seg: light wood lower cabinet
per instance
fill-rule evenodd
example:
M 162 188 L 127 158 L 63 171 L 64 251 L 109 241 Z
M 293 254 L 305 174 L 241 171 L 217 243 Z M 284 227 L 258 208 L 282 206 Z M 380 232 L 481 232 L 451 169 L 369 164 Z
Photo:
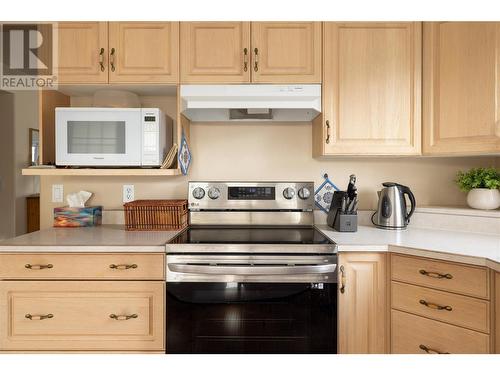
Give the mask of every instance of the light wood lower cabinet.
M 398 281 L 409 283 L 456 293 L 464 294 L 481 298 L 489 298 L 489 285 L 488 270 L 484 267 L 472 266 L 426 258 L 399 255 L 393 254 L 391 258 L 392 279 Z
M 490 290 L 490 271 L 486 268 L 419 257 L 391 254 L 391 318 L 391 353 L 433 354 L 446 353 L 491 353 L 495 334 L 492 328 L 492 310 Z
M 500 272 L 496 272 L 495 275 L 495 324 L 496 328 L 495 339 L 495 353 L 500 354 Z
M 388 307 L 386 290 L 387 286 L 386 253 L 339 253 L 339 276 L 338 321 L 339 353 L 345 354 L 358 353 L 364 354 L 379 353 L 387 353 L 389 349 L 388 336 Z
M 489 343 L 490 339 L 489 335 L 443 323 L 415 315 L 393 310 L 392 313 L 392 348 L 391 352 L 397 354 L 484 354 L 489 353 Z
M 4 351 L 83 351 L 87 350 L 128 351 L 163 351 L 165 347 L 164 340 L 164 327 L 165 323 L 164 304 L 165 283 L 161 281 L 154 282 L 58 281 L 1 281 L 0 286 L 0 349 Z
M 74 279 L 127 280 L 164 280 L 164 254 L 158 254 L 96 253 L 26 253 L 18 254 L 14 253 L 8 254 L 2 253 L 0 257 L 0 279 L 8 280 L 23 279 L 33 280 L 54 279 Z
M 490 305 L 489 301 L 455 294 L 398 282 L 392 282 L 391 286 L 392 294 L 392 306 L 393 308 L 436 320 L 475 330 L 488 334 L 490 331 Z

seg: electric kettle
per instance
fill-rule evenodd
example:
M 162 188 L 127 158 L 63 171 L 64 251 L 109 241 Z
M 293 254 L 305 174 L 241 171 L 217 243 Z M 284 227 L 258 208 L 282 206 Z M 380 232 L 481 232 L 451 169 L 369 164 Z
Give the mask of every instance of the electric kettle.
M 414 212 L 416 205 L 416 201 L 414 195 L 408 187 L 394 182 L 384 182 L 382 191 L 378 191 L 379 202 L 377 211 L 372 216 L 372 223 L 377 227 L 385 229 L 404 229 L 406 228 L 410 218 Z M 412 206 L 408 212 L 405 196 L 407 195 Z

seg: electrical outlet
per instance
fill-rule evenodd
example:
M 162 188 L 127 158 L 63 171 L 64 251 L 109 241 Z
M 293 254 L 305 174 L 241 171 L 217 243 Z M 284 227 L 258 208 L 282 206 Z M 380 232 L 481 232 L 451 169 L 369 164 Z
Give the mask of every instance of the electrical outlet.
M 63 202 L 63 198 L 64 192 L 63 185 L 52 185 L 52 202 L 55 203 L 59 203 Z
M 134 185 L 123 185 L 123 203 L 126 203 L 134 200 L 135 191 L 134 190 Z

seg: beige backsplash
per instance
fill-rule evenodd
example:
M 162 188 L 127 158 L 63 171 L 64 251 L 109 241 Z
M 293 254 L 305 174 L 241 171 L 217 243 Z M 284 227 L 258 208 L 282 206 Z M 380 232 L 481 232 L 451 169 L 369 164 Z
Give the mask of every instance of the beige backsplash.
M 119 209 L 122 205 L 122 184 L 135 184 L 135 199 L 186 198 L 187 182 L 193 180 L 313 180 L 317 187 L 323 180 L 322 175 L 326 172 L 339 188 L 345 188 L 350 174 L 355 173 L 357 177 L 361 209 L 374 209 L 377 201 L 376 192 L 383 181 L 396 181 L 409 186 L 415 194 L 419 206 L 464 206 L 465 194 L 459 191 L 453 182 L 457 170 L 478 166 L 500 165 L 498 157 L 447 158 L 408 157 L 404 158 L 384 157 L 333 157 L 321 160 L 311 158 L 311 125 L 307 123 L 277 124 L 270 123 L 262 124 L 191 124 L 191 146 L 193 162 L 188 176 L 164 177 L 42 177 L 41 182 L 41 228 L 52 225 L 52 209 L 63 204 L 51 202 L 51 184 L 64 184 L 64 195 L 84 189 L 94 193 L 91 204 L 102 205 L 107 209 Z

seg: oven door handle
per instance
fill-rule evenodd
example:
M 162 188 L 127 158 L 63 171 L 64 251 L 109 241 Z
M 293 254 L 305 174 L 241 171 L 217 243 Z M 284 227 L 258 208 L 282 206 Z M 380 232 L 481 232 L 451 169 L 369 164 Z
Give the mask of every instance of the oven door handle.
M 248 276 L 271 275 L 294 275 L 317 274 L 325 274 L 335 272 L 337 265 L 335 264 L 307 265 L 276 266 L 270 265 L 258 265 L 238 266 L 216 265 L 197 265 L 178 263 L 169 263 L 168 267 L 170 271 L 174 272 L 207 275 L 227 275 Z

